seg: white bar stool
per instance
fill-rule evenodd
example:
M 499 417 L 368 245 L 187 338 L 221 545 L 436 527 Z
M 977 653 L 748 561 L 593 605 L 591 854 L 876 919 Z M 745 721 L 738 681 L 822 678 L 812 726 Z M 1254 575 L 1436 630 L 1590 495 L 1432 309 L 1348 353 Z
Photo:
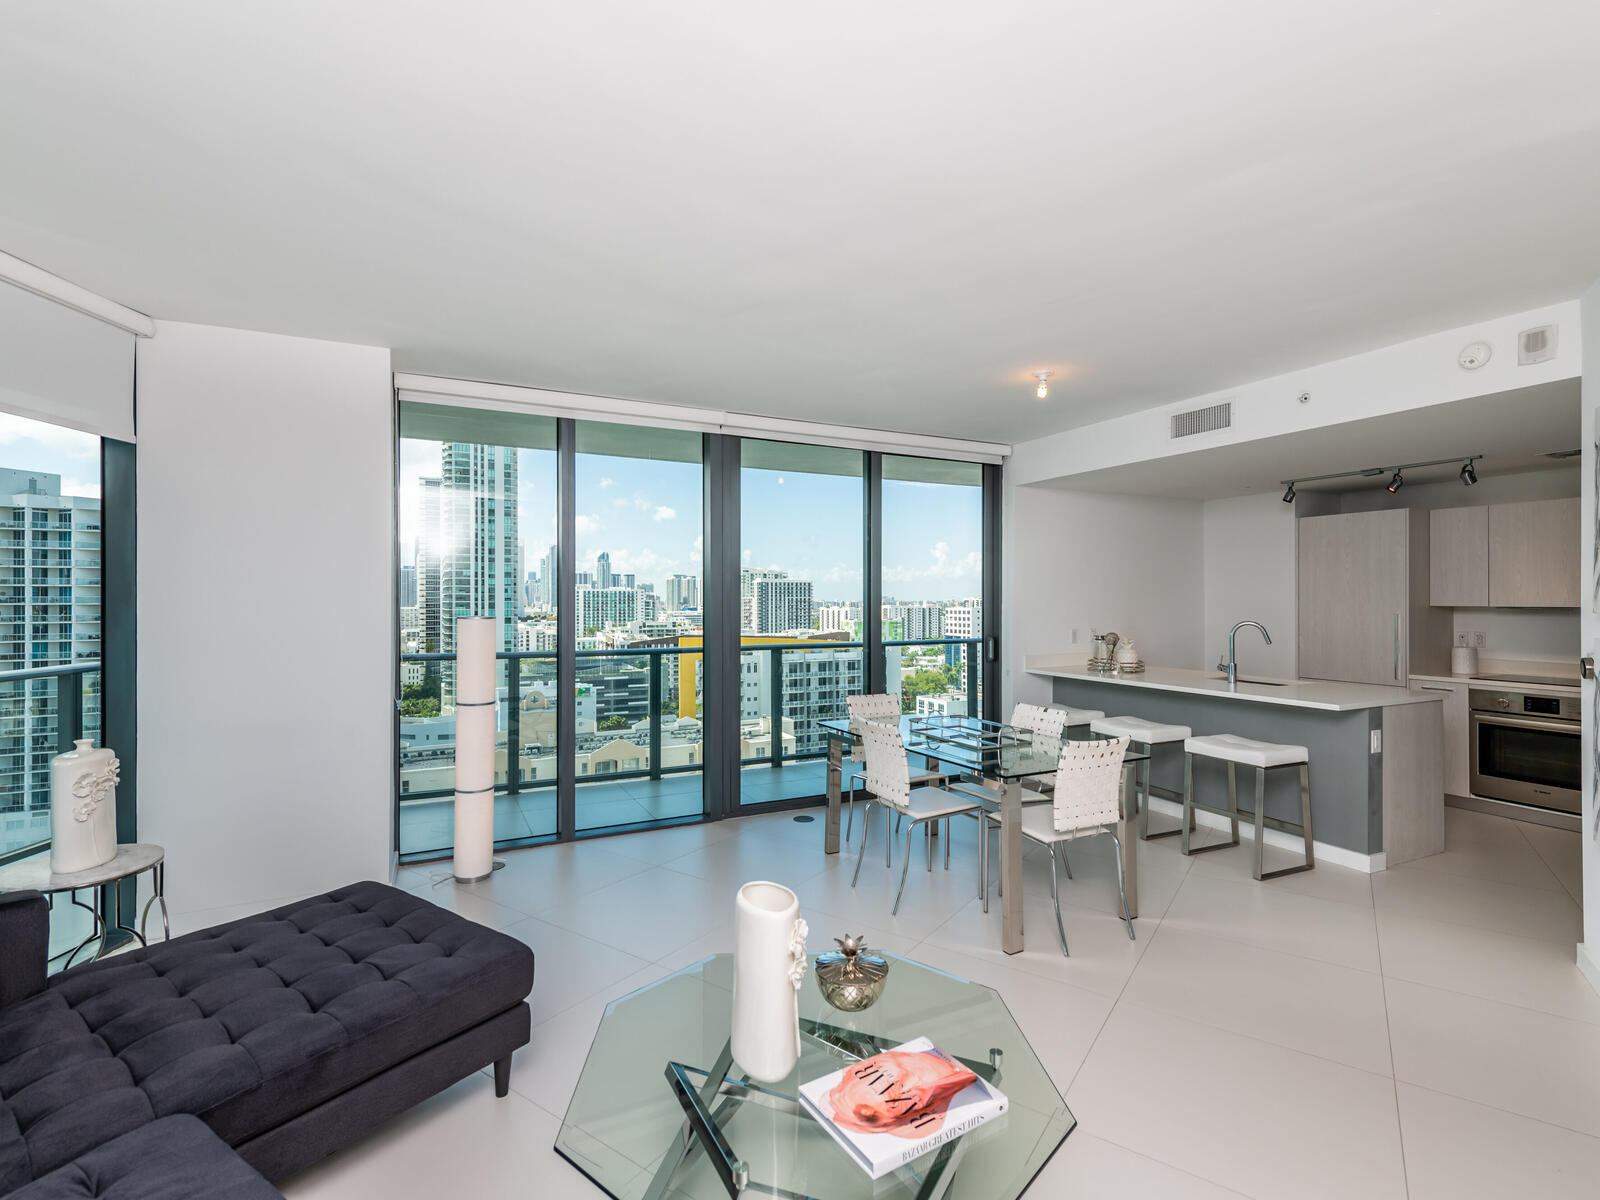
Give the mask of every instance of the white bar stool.
M 1193 732 L 1188 726 L 1156 723 L 1136 716 L 1126 715 L 1113 717 L 1101 717 L 1090 722 L 1091 732 L 1111 738 L 1127 737 L 1136 748 L 1140 748 L 1153 757 L 1155 746 L 1185 742 Z M 1138 836 L 1141 841 L 1177 836 L 1182 827 L 1150 834 L 1148 824 L 1150 789 L 1151 759 L 1147 758 L 1136 766 L 1136 794 L 1139 807 Z
M 1184 743 L 1185 757 L 1184 820 L 1182 827 L 1182 851 L 1186 856 L 1239 845 L 1239 811 L 1237 799 L 1236 768 L 1240 764 L 1257 768 L 1254 811 L 1255 839 L 1254 878 L 1259 881 L 1315 868 L 1308 772 L 1308 750 L 1303 746 L 1268 743 L 1227 733 L 1187 738 Z M 1287 767 L 1299 767 L 1302 819 L 1300 824 L 1266 818 L 1264 810 L 1267 771 Z M 1229 810 L 1225 811 L 1196 804 L 1193 783 L 1193 760 L 1196 755 L 1226 761 L 1228 769 Z M 1304 834 L 1304 864 L 1263 873 L 1264 827 L 1268 827 Z M 1190 830 L 1196 808 L 1231 817 L 1231 841 L 1200 847 L 1190 847 Z

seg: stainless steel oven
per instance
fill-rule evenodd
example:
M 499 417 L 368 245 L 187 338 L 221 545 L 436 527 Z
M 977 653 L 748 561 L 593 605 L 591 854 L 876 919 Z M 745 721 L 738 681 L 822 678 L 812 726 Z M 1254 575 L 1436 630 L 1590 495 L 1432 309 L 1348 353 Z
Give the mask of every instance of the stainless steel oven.
M 1472 790 L 1475 795 L 1576 814 L 1581 812 L 1581 704 L 1577 697 L 1526 694 L 1495 689 L 1468 690 Z

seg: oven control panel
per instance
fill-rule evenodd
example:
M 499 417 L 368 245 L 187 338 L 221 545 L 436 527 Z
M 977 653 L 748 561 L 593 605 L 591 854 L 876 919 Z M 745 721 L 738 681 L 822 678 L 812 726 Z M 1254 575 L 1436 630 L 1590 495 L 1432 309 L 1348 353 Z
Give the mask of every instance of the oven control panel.
M 1537 695 L 1485 689 L 1470 689 L 1468 695 L 1469 708 L 1475 711 L 1579 722 L 1581 718 L 1581 702 L 1579 698 L 1553 695 Z

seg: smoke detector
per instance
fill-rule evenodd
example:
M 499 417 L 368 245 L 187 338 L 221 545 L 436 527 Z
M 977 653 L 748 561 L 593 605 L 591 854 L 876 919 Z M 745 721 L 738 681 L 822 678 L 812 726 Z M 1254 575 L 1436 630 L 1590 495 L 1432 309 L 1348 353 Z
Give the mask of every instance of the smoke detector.
M 1492 347 L 1486 341 L 1474 341 L 1463 348 L 1458 355 L 1458 363 L 1462 369 L 1471 371 L 1479 369 L 1489 361 L 1492 355 Z

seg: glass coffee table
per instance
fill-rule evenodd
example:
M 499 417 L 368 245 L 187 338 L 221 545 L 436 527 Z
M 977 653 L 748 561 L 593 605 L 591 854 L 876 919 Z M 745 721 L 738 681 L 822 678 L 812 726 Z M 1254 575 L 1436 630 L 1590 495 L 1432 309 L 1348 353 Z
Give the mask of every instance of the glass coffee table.
M 614 1200 L 717 1200 L 739 1196 L 773 1196 L 793 1200 L 910 1200 L 1016 1200 L 1073 1128 L 1076 1121 L 996 991 L 908 959 L 893 958 L 883 996 L 866 1012 L 842 1013 L 828 1006 L 809 971 L 800 991 L 802 1057 L 788 1079 L 768 1086 L 745 1079 L 729 1053 L 733 956 L 719 954 L 611 1003 L 600 1024 L 556 1142 L 556 1150 Z M 878 1180 L 870 1179 L 797 1103 L 798 1084 L 922 1035 L 994 1083 L 1009 1098 L 1007 1113 Z

